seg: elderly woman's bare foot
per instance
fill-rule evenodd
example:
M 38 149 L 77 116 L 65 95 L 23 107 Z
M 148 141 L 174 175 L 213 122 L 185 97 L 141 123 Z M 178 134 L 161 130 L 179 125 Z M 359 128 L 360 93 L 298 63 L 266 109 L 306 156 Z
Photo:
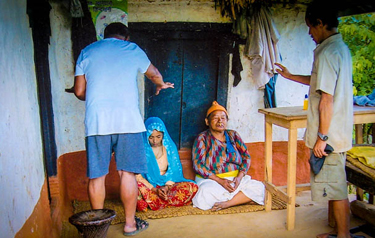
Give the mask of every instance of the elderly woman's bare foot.
M 211 209 L 211 211 L 218 211 L 229 207 L 229 206 L 228 202 L 216 202 Z

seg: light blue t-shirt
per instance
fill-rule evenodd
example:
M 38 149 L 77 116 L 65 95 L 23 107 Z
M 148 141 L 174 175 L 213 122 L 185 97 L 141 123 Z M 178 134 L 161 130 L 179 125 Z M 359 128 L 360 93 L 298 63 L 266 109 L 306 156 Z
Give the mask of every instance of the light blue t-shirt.
M 150 65 L 150 61 L 144 51 L 134 43 L 113 38 L 109 38 L 93 43 L 82 50 L 77 61 L 75 75 L 85 75 L 86 81 L 86 103 L 85 126 L 85 136 L 127 133 L 137 133 L 145 131 L 145 127 L 143 121 L 139 108 L 139 99 L 137 81 L 137 76 L 138 72 L 145 73 Z

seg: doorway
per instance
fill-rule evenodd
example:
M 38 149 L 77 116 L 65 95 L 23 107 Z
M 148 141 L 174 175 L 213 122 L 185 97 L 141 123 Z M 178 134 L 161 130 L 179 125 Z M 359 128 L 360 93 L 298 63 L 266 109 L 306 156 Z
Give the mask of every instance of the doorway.
M 155 96 L 155 87 L 152 82 L 146 79 L 145 84 L 145 118 L 156 116 L 161 118 L 164 122 L 170 135 L 178 148 L 191 148 L 195 138 L 199 133 L 207 129 L 204 119 L 206 111 L 214 100 L 218 101 L 221 105 L 226 106 L 227 96 L 229 64 L 231 25 L 226 24 L 184 23 L 130 23 L 129 27 L 131 31 L 131 40 L 144 49 L 151 61 L 159 70 L 165 81 L 174 83 L 175 89 L 162 90 L 159 96 Z

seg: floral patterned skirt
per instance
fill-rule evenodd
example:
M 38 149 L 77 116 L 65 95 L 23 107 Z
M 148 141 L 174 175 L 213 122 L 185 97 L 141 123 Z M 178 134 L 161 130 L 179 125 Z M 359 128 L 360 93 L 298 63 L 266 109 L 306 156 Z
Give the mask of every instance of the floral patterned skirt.
M 173 206 L 177 207 L 191 204 L 191 201 L 195 194 L 197 193 L 198 187 L 195 183 L 189 182 L 183 182 L 175 183 L 171 188 L 168 194 L 168 199 L 166 200 L 161 199 L 156 193 L 152 191 L 148 188 L 142 183 L 138 181 L 138 192 L 137 211 L 147 211 L 148 206 L 152 210 L 158 210 L 167 207 Z

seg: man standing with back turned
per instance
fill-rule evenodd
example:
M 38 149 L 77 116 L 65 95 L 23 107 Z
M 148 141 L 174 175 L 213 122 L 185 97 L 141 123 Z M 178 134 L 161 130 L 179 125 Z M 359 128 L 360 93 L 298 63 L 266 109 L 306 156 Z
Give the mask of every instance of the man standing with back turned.
M 309 94 L 309 105 L 307 117 L 307 128 L 305 136 L 306 146 L 310 148 L 316 157 L 321 158 L 327 156 L 320 172 L 316 175 L 311 171 L 311 181 L 312 201 L 328 201 L 329 206 L 332 210 L 336 224 L 335 231 L 318 235 L 319 238 L 334 237 L 347 238 L 351 237 L 349 230 L 350 217 L 345 168 L 346 152 L 352 145 L 353 111 L 352 78 L 352 65 L 350 51 L 343 41 L 337 29 L 338 25 L 338 15 L 332 6 L 328 6 L 327 1 L 325 3 L 316 1 L 308 6 L 305 17 L 306 23 L 309 28 L 309 33 L 318 46 L 314 51 L 314 61 L 311 76 L 293 75 L 284 66 L 277 64 L 281 69 L 276 70 L 284 77 L 303 84 L 310 85 Z M 331 145 L 335 151 L 329 155 L 324 151 L 327 144 Z
M 83 49 L 77 61 L 75 74 L 74 93 L 81 100 L 86 100 L 85 127 L 87 159 L 88 193 L 92 209 L 103 209 L 105 197 L 105 179 L 108 174 L 112 151 L 114 151 L 117 169 L 120 177 L 120 195 L 124 207 L 125 217 L 124 235 L 134 235 L 149 227 L 147 222 L 135 217 L 138 189 L 134 173 L 146 173 L 147 169 L 144 144 L 142 133 L 146 130 L 139 109 L 137 79 L 138 72 L 144 73 L 156 86 L 156 96 L 162 89 L 173 88 L 173 83 L 164 83 L 163 78 L 156 67 L 152 65 L 146 54 L 136 44 L 129 42 L 129 32 L 127 27 L 121 23 L 112 23 L 105 28 L 104 35 L 105 39 L 94 43 Z

